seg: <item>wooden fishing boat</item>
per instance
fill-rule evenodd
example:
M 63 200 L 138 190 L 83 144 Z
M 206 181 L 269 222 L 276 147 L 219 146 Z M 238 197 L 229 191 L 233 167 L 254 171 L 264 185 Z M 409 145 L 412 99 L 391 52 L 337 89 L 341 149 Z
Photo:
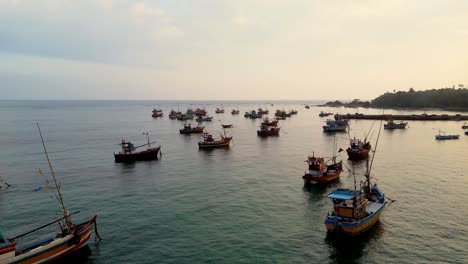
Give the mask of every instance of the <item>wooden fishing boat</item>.
M 462 125 L 462 129 L 468 129 L 468 124 L 466 122 Z
M 207 111 L 205 109 L 197 108 L 194 112 L 197 117 L 201 117 L 207 115 Z
M 8 238 L 0 231 L 0 264 L 18 264 L 45 263 L 59 261 L 64 261 L 65 257 L 75 252 L 79 254 L 79 249 L 85 247 L 91 236 L 92 231 L 94 229 L 98 238 L 96 227 L 96 220 L 97 216 L 95 215 L 86 221 L 76 225 L 72 221 L 71 216 L 77 213 L 68 213 L 58 184 L 48 155 L 39 125 L 38 126 L 39 132 L 41 139 L 51 172 L 55 186 L 56 196 L 60 204 L 64 216 L 54 221 L 12 238 Z M 42 234 L 38 231 L 57 223 L 58 223 L 61 230 L 51 234 L 30 240 L 24 243 L 19 244 L 19 239 L 23 240 L 26 237 Z
M 134 146 L 131 142 L 123 140 L 120 144 L 123 150 L 117 153 L 114 153 L 115 162 L 120 163 L 129 163 L 137 161 L 153 160 L 158 159 L 158 155 L 160 152 L 161 145 L 157 147 L 152 149 L 151 145 L 157 142 L 150 142 L 149 137 L 147 137 L 148 141 L 147 143 L 139 146 Z M 147 150 L 137 151 L 137 148 L 145 147 L 143 146 L 147 146 Z
M 198 142 L 199 148 L 214 148 L 229 147 L 232 137 L 226 136 L 226 132 L 224 135 L 221 135 L 221 138 L 217 140 L 215 140 L 211 134 L 205 133 L 203 135 L 203 141 L 200 141 Z
M 152 113 L 152 117 L 154 118 L 163 117 L 163 113 L 162 110 L 158 109 L 153 109 Z
M 215 113 L 220 114 L 220 113 L 224 113 L 225 111 L 223 107 L 223 106 L 220 108 L 216 108 Z
M 262 108 L 259 108 L 257 113 L 259 114 L 257 115 L 265 115 L 269 114 L 269 110 L 267 109 L 263 110 Z
M 293 109 L 291 109 L 289 113 L 291 115 L 295 115 L 299 112 L 297 110 Z
M 283 118 L 290 117 L 291 115 L 291 113 L 287 113 L 286 111 L 282 110 L 276 110 L 275 115 L 277 117 L 285 117 Z
M 184 128 L 180 129 L 179 130 L 180 134 L 186 134 L 199 133 L 203 133 L 205 127 L 203 126 L 192 127 L 191 124 L 184 124 Z
M 319 115 L 319 117 L 326 117 L 334 114 L 332 113 L 328 113 L 321 111 Z
M 354 189 L 348 189 L 340 188 L 333 191 L 326 196 L 333 202 L 334 208 L 333 212 L 328 214 L 324 222 L 327 230 L 330 233 L 340 234 L 348 236 L 358 236 L 371 228 L 378 220 L 387 203 L 384 193 L 380 191 L 376 184 L 371 185 L 370 180 L 371 179 L 370 174 L 375 155 L 375 151 L 370 166 L 369 165 L 369 160 L 366 164 L 365 181 L 358 190 L 356 184 L 356 180 L 354 177 Z M 377 147 L 381 129 L 380 127 L 376 145 Z M 356 177 L 356 176 L 353 171 L 353 176 Z
M 310 109 L 310 106 L 309 105 L 305 105 L 306 110 L 307 109 Z
M 251 119 L 262 118 L 262 115 L 258 113 L 254 110 L 250 111 L 252 112 L 246 112 L 244 115 L 244 117 L 247 117 Z
M 180 115 L 183 113 L 179 112 L 174 111 L 176 110 L 171 110 L 170 115 L 169 113 L 169 118 L 172 119 L 177 119 L 177 118 L 180 113 Z
M 390 120 L 386 123 L 388 124 L 384 124 L 384 129 L 405 129 L 408 123 L 402 121 L 397 123 L 392 120 Z
M 278 120 L 269 120 L 268 116 L 267 118 L 263 119 L 262 123 L 260 124 L 263 125 L 272 127 L 276 127 L 278 124 Z
M 444 140 L 459 139 L 460 135 L 456 134 L 457 135 L 451 135 L 441 134 L 441 132 L 439 132 L 439 134 L 435 136 L 436 140 Z
M 232 128 L 233 126 L 233 124 L 222 124 L 222 127 L 225 128 Z
M 232 115 L 237 115 L 241 112 L 237 109 L 233 109 L 231 112 Z
M 323 127 L 324 132 L 329 132 L 342 131 L 346 131 L 348 124 L 344 122 L 341 121 L 331 120 L 330 119 L 326 121 L 326 125 L 324 126 Z
M 260 128 L 261 129 L 257 131 L 257 135 L 260 136 L 277 136 L 279 135 L 280 127 L 270 127 L 265 125 L 261 125 Z
M 356 160 L 354 161 L 365 159 L 367 158 L 371 149 L 371 145 L 369 141 L 368 143 L 366 138 L 364 142 L 358 139 L 355 138 L 350 140 L 350 147 L 347 148 L 346 151 L 350 160 Z
M 211 122 L 213 118 L 214 117 L 204 117 L 200 116 L 195 120 L 198 122 L 204 122 L 206 121 Z
M 182 121 L 186 120 L 190 120 L 194 118 L 195 117 L 191 114 L 186 114 L 180 113 L 179 115 L 178 113 L 177 120 L 182 120 Z
M 339 178 L 340 175 L 343 170 L 343 166 L 341 161 L 336 163 L 336 157 L 332 158 L 332 164 L 326 164 L 323 157 L 316 157 L 313 155 L 308 157 L 306 161 L 308 165 L 308 169 L 305 173 L 303 177 L 305 187 L 313 184 L 325 184 L 329 182 Z

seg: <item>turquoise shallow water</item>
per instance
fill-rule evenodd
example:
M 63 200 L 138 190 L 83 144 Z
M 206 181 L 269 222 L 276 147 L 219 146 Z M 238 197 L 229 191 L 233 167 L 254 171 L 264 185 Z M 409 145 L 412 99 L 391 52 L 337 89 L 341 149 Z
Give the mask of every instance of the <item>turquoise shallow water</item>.
M 230 149 L 199 151 L 197 143 L 201 136 L 184 136 L 177 133 L 183 122 L 168 119 L 167 114 L 171 108 L 201 107 L 201 102 L 101 101 L 89 102 L 56 101 L 1 101 L 0 106 L 0 146 L 0 176 L 14 186 L 9 190 L 0 190 L 0 229 L 11 236 L 50 221 L 60 214 L 60 207 L 47 191 L 32 191 L 45 182 L 35 171 L 39 168 L 48 171 L 35 123 L 40 122 L 54 167 L 61 183 L 66 205 L 70 211 L 82 211 L 73 218 L 77 223 L 97 214 L 100 234 L 105 239 L 99 244 L 90 243 L 91 255 L 77 263 L 429 263 L 468 263 L 468 186 L 467 171 L 468 137 L 463 135 L 460 122 L 410 122 L 409 129 L 401 131 L 382 131 L 373 173 L 385 194 L 396 201 L 385 209 L 378 224 L 362 239 L 343 241 L 327 237 L 323 222 L 327 212 L 331 212 L 331 202 L 324 196 L 337 186 L 351 187 L 353 180 L 348 172 L 343 173 L 340 180 L 324 188 L 304 189 L 301 177 L 306 167 L 304 161 L 309 154 L 331 156 L 334 137 L 322 132 L 323 119 L 317 116 L 321 110 L 335 112 L 380 112 L 366 109 L 314 108 L 307 110 L 298 102 L 275 103 L 269 110 L 298 108 L 299 114 L 282 122 L 282 132 L 279 137 L 262 139 L 255 135 L 260 121 L 243 118 L 242 112 L 261 106 L 256 102 L 223 102 L 226 114 L 213 114 L 220 103 L 204 103 L 215 121 L 206 125 L 211 133 L 220 131 L 220 123 L 233 123 L 234 142 Z M 127 165 L 114 163 L 112 153 L 119 150 L 118 144 L 122 137 L 144 144 L 143 131 L 147 131 L 162 145 L 163 159 Z M 350 136 L 363 137 L 372 125 L 372 121 L 352 121 Z M 439 128 L 446 131 L 461 134 L 461 140 L 437 142 L 434 136 Z M 152 107 L 162 108 L 166 115 L 161 119 L 151 119 Z M 339 147 L 347 147 L 348 134 L 344 133 L 336 137 Z M 230 110 L 238 106 L 242 115 L 232 117 Z M 351 168 L 344 151 L 339 157 Z M 363 171 L 363 164 L 356 164 L 356 171 Z M 377 130 L 371 139 L 376 140 Z

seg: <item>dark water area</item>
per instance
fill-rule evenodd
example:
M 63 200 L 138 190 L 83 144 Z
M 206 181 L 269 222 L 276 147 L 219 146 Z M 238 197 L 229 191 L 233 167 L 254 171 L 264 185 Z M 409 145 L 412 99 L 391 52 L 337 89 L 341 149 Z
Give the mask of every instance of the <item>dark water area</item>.
M 383 212 L 377 225 L 361 238 L 352 240 L 327 236 L 323 222 L 328 212 L 332 212 L 332 204 L 325 196 L 336 187 L 353 187 L 353 177 L 345 170 L 339 180 L 322 188 L 303 189 L 302 176 L 306 168 L 305 159 L 312 154 L 328 157 L 332 156 L 334 139 L 343 150 L 349 145 L 348 133 L 326 134 L 322 130 L 325 119 L 318 116 L 320 111 L 346 113 L 350 112 L 381 113 L 377 109 L 311 108 L 305 110 L 303 102 L 248 102 L 126 101 L 0 101 L 0 175 L 13 187 L 0 189 L 0 229 L 10 237 L 53 220 L 60 215 L 60 206 L 49 190 L 33 191 L 44 184 L 44 178 L 35 172 L 39 168 L 50 176 L 35 122 L 40 123 L 53 165 L 60 182 L 66 206 L 71 212 L 82 211 L 72 217 L 77 224 L 97 213 L 99 233 L 104 239 L 97 245 L 90 240 L 90 255 L 75 263 L 468 263 L 468 163 L 468 139 L 461 128 L 463 122 L 447 121 L 412 121 L 406 130 L 382 131 L 372 173 L 380 188 L 393 202 Z M 216 136 L 222 130 L 220 124 L 232 123 L 235 127 L 229 130 L 234 138 L 231 148 L 202 151 L 197 148 L 201 135 L 182 136 L 177 132 L 184 122 L 167 119 L 170 109 L 185 111 L 187 107 L 206 107 L 214 121 L 204 125 Z M 113 152 L 119 151 L 121 138 L 129 139 L 136 145 L 145 144 L 146 138 L 141 133 L 147 131 L 162 146 L 162 158 L 156 161 L 121 164 L 114 163 Z M 255 134 L 261 121 L 244 118 L 243 112 L 268 106 L 271 118 L 276 109 L 298 109 L 299 114 L 280 122 L 282 129 L 279 137 L 261 138 Z M 377 136 L 379 122 L 353 119 L 349 136 L 362 138 L 370 129 L 373 145 Z M 460 134 L 460 140 L 435 141 L 439 129 L 450 134 Z M 164 117 L 159 119 L 150 118 L 153 107 L 164 109 Z M 403 114 L 422 113 L 417 110 L 385 110 L 385 113 Z M 341 152 L 338 157 L 349 167 L 354 166 L 347 159 L 346 152 Z M 365 163 L 354 164 L 357 174 L 364 172 Z M 215 115 L 214 110 L 222 104 L 227 113 Z M 242 114 L 232 116 L 230 111 L 238 107 Z M 426 110 L 426 113 L 455 113 Z M 55 231 L 58 226 L 50 226 L 49 232 Z

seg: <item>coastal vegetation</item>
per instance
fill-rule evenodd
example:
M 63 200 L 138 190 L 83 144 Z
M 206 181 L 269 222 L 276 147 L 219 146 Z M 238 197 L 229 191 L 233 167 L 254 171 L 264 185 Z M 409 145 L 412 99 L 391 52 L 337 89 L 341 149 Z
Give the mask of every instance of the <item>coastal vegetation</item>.
M 456 88 L 455 87 L 449 88 L 435 89 L 420 91 L 415 91 L 412 87 L 407 91 L 398 91 L 388 92 L 370 101 L 361 101 L 357 99 L 347 103 L 339 101 L 326 102 L 323 106 L 337 107 L 341 106 L 350 107 L 363 107 L 367 108 L 371 107 L 380 108 L 441 108 L 445 109 L 468 108 L 468 89 L 461 85 Z

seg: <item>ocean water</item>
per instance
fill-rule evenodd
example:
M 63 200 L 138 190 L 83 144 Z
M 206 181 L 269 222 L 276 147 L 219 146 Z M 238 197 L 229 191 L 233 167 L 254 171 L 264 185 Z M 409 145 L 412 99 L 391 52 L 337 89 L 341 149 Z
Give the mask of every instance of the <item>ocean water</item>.
M 322 132 L 323 118 L 318 117 L 319 111 L 378 113 L 376 109 L 319 108 L 304 109 L 303 102 L 243 102 L 123 101 L 0 101 L 0 176 L 13 186 L 0 190 L 0 229 L 10 237 L 53 220 L 60 215 L 60 206 L 49 190 L 33 191 L 44 184 L 46 180 L 35 172 L 39 169 L 50 175 L 35 122 L 40 123 L 52 163 L 60 182 L 66 206 L 70 212 L 81 211 L 72 217 L 76 224 L 98 214 L 98 228 L 103 240 L 96 245 L 92 239 L 89 244 L 89 255 L 75 262 L 80 263 L 468 263 L 468 138 L 461 129 L 462 122 L 409 122 L 409 129 L 390 131 L 382 130 L 372 172 L 374 179 L 389 198 L 396 200 L 385 209 L 378 224 L 361 238 L 349 240 L 327 237 L 323 222 L 333 204 L 324 196 L 337 187 L 353 187 L 353 178 L 349 172 L 343 172 L 339 180 L 322 188 L 303 189 L 302 176 L 306 168 L 305 159 L 309 154 L 331 157 L 334 139 L 343 150 L 348 146 L 349 137 L 362 137 L 369 132 L 374 145 L 380 122 L 368 121 L 352 121 L 350 133 L 327 134 Z M 208 131 L 216 135 L 221 131 L 220 123 L 232 123 L 235 127 L 228 131 L 234 138 L 231 148 L 200 151 L 197 145 L 200 135 L 185 136 L 178 133 L 184 122 L 167 119 L 169 109 L 184 110 L 188 107 L 205 107 L 214 118 L 213 123 L 205 123 Z M 137 145 L 145 143 L 144 131 L 162 146 L 162 158 L 156 161 L 121 164 L 114 163 L 113 153 L 118 151 L 121 138 L 130 140 Z M 279 137 L 260 138 L 255 134 L 261 120 L 244 119 L 243 113 L 262 106 L 273 112 L 277 109 L 298 109 L 299 114 L 280 122 L 282 129 Z M 438 129 L 462 135 L 459 140 L 436 141 L 434 137 Z M 364 163 L 353 164 L 347 160 L 346 152 L 341 152 L 338 158 L 359 174 L 364 171 Z M 153 107 L 163 108 L 165 116 L 159 119 L 150 118 Z M 419 111 L 385 110 L 385 113 L 423 113 Z M 226 114 L 215 114 L 214 109 L 222 105 Z M 233 117 L 230 111 L 238 107 L 242 114 Z M 54 231 L 58 226 L 51 226 L 47 231 Z

